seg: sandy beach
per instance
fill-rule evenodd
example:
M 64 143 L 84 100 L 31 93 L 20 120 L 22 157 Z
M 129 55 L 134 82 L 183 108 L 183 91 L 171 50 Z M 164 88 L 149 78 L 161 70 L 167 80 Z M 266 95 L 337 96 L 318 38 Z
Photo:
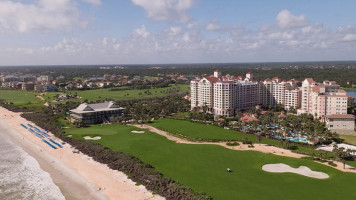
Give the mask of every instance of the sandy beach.
M 7 133 L 15 143 L 22 147 L 26 152 L 37 160 L 43 170 L 49 173 L 53 181 L 60 189 L 63 195 L 69 200 L 82 200 L 87 199 L 104 200 L 108 199 L 143 200 L 165 199 L 158 195 L 154 195 L 143 186 L 136 186 L 134 182 L 127 178 L 125 174 L 118 171 L 112 170 L 105 165 L 97 162 L 85 155 L 72 153 L 73 148 L 69 144 L 65 144 L 61 149 L 53 149 L 43 142 L 37 137 L 21 126 L 21 123 L 25 124 L 32 123 L 21 117 L 19 113 L 12 112 L 4 108 L 0 107 L 0 126 L 3 132 Z M 51 137 L 58 142 L 62 142 L 60 139 Z

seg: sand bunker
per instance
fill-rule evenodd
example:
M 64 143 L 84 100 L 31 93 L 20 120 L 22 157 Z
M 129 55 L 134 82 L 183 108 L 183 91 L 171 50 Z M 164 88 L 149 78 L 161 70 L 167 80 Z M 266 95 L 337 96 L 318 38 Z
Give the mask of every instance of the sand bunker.
M 269 172 L 279 173 L 283 173 L 287 172 L 294 173 L 309 177 L 314 178 L 321 179 L 325 179 L 330 177 L 325 173 L 316 171 L 313 171 L 309 168 L 305 166 L 301 166 L 298 168 L 293 168 L 288 165 L 281 163 L 277 163 L 279 164 L 267 164 L 262 166 L 262 170 Z
M 87 140 L 99 140 L 102 138 L 99 136 L 94 137 L 86 136 L 85 136 L 84 139 Z
M 145 132 L 143 131 L 131 131 L 132 133 L 136 133 L 143 134 Z

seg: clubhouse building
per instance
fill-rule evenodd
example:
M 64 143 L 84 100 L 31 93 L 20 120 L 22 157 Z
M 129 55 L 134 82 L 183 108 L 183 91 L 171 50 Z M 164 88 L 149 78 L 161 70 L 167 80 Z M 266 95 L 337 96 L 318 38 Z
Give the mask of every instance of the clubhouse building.
M 70 114 L 73 120 L 84 122 L 87 124 L 106 123 L 111 121 L 115 118 L 122 116 L 122 112 L 124 108 L 118 106 L 112 101 L 107 101 L 109 102 L 90 104 L 84 103 L 80 104 L 77 108 L 70 110 Z

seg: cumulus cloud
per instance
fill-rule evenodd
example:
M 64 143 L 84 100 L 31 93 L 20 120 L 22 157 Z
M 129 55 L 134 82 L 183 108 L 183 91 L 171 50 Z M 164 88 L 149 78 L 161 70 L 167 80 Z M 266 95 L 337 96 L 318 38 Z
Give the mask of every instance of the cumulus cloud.
M 167 31 L 168 35 L 175 36 L 179 34 L 182 30 L 182 28 L 178 26 L 173 26 L 175 27 L 170 27 Z
M 101 0 L 83 0 L 83 1 L 93 5 L 101 5 L 102 4 Z
M 86 22 L 80 21 L 79 18 L 79 13 L 75 5 L 72 1 L 68 0 L 38 0 L 34 3 L 30 4 L 6 0 L 4 1 L 0 1 L 0 31 L 9 31 L 26 32 L 35 31 L 58 30 L 69 29 L 73 26 L 85 26 Z
M 278 24 L 281 28 L 292 28 L 305 26 L 309 23 L 308 22 L 305 15 L 300 15 L 298 16 L 294 15 L 287 10 L 283 10 L 279 12 L 276 18 L 276 20 Z
M 355 59 L 355 53 L 356 29 L 352 26 L 347 26 L 334 29 L 326 27 L 322 24 L 310 22 L 305 16 L 299 26 L 276 26 L 276 24 L 265 24 L 259 28 L 252 30 L 240 24 L 231 26 L 224 26 L 215 34 L 210 34 L 202 30 L 207 30 L 207 25 L 195 22 L 185 25 L 170 26 L 159 31 L 150 33 L 145 25 L 133 29 L 129 37 L 115 38 L 105 37 L 94 40 L 84 41 L 78 38 L 64 39 L 54 44 L 44 44 L 42 48 L 20 47 L 7 50 L 0 49 L 0 59 L 5 60 L 15 55 L 22 58 L 29 58 L 20 61 L 30 61 L 37 57 L 41 64 L 65 64 L 106 63 L 156 63 L 187 62 L 234 62 L 267 61 L 314 60 L 328 60 Z M 209 22 L 217 26 L 216 20 Z M 293 14 L 289 13 L 292 17 L 291 21 L 295 21 Z M 41 60 L 49 58 L 47 63 Z M 19 60 L 14 57 L 15 62 Z M 300 20 L 300 16 L 295 16 Z
M 343 41 L 356 41 L 356 34 L 348 34 L 343 37 Z
M 147 38 L 150 34 L 146 29 L 146 28 L 143 24 L 141 27 L 134 30 L 134 35 L 141 36 L 139 37 Z
M 205 28 L 206 30 L 211 31 L 215 31 L 220 29 L 220 26 L 213 23 L 211 23 L 207 24 L 207 26 Z
M 190 20 L 191 16 L 189 15 L 187 11 L 193 6 L 193 0 L 132 0 L 132 1 L 135 5 L 140 6 L 145 9 L 146 12 L 148 17 L 154 20 L 163 21 L 170 21 L 180 23 L 184 23 Z
M 216 19 L 213 19 L 209 22 L 211 23 L 209 23 L 205 26 L 205 30 L 210 31 L 217 31 L 222 29 L 220 25 L 218 25 L 218 23 Z

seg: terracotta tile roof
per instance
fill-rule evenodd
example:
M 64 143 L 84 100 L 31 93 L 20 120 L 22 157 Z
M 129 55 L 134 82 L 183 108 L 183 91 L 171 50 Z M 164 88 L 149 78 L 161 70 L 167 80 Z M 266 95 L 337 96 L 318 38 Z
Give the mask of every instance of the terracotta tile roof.
M 259 120 L 246 114 L 244 114 L 244 116 L 239 119 L 242 121 L 248 122 L 253 121 L 257 121 Z
M 280 118 L 286 118 L 287 116 L 285 114 L 281 113 L 281 114 L 277 116 Z
M 213 83 L 217 82 L 219 79 L 215 77 L 209 76 L 211 77 L 205 77 L 207 80 Z
M 322 88 L 322 86 L 316 86 L 312 87 L 312 92 L 319 93 L 320 92 L 320 88 Z
M 306 80 L 310 83 L 317 83 L 311 78 L 306 78 Z
M 273 76 L 272 81 L 279 79 L 281 79 L 277 76 L 275 77 L 274 78 Z

